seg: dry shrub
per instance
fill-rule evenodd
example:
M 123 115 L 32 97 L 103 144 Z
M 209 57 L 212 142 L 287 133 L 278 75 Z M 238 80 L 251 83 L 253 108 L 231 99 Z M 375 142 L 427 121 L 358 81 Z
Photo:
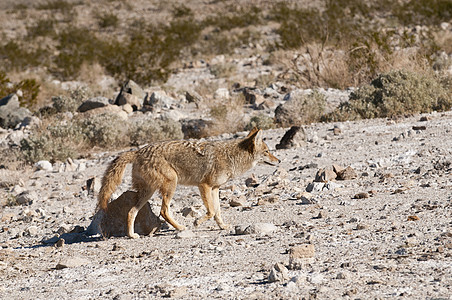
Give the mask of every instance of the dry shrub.
M 265 130 L 275 128 L 276 125 L 274 121 L 274 118 L 267 116 L 269 115 L 262 114 L 258 114 L 260 115 L 253 116 L 245 127 L 244 130 L 248 131 L 254 128 L 255 127 Z
M 181 127 L 180 123 L 170 119 L 166 120 L 156 119 L 141 119 L 133 122 L 130 126 L 130 137 L 132 145 L 136 146 L 157 141 L 166 140 L 182 139 L 184 136 Z
M 298 91 L 291 93 L 291 98 L 286 102 L 278 106 L 275 111 L 275 122 L 282 127 L 287 127 L 295 125 L 308 124 L 319 121 L 322 115 L 324 114 L 326 105 L 326 99 L 324 95 L 316 91 L 315 91 L 310 94 L 305 94 L 301 91 Z
M 449 110 L 452 105 L 452 98 L 450 94 L 433 75 L 425 74 L 419 74 L 400 70 L 396 70 L 381 74 L 369 84 L 363 86 L 351 94 L 348 102 L 341 103 L 339 107 L 325 118 L 325 120 L 332 121 L 340 121 L 370 118 L 389 117 L 400 116 L 417 113 L 426 113 L 434 111 L 442 111 Z
M 244 124 L 244 113 L 243 109 L 245 101 L 243 94 L 238 94 L 240 95 L 234 96 L 227 100 L 217 100 L 213 103 L 209 103 L 210 109 L 210 117 L 212 118 L 213 124 L 210 130 L 210 135 L 216 135 L 224 133 L 229 133 L 243 130 Z

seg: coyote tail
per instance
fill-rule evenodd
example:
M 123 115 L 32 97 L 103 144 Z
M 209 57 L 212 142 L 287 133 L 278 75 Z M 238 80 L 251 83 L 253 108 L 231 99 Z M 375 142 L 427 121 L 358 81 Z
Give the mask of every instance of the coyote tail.
M 105 172 L 102 181 L 102 186 L 98 195 L 98 201 L 97 205 L 96 210 L 102 210 L 106 211 L 108 202 L 111 196 L 119 184 L 120 184 L 127 164 L 133 162 L 137 155 L 137 151 L 130 151 L 122 154 L 112 161 Z

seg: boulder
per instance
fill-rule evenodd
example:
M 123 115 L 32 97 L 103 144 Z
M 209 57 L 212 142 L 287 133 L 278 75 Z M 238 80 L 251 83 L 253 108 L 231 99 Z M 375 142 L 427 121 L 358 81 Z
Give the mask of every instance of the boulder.
M 306 144 L 306 134 L 303 127 L 299 126 L 292 126 L 284 135 L 276 146 L 276 149 L 283 149 L 296 148 L 302 146 Z
M 122 86 L 120 92 L 113 103 L 120 106 L 126 104 L 130 104 L 134 110 L 140 110 L 142 107 L 146 97 L 146 94 L 138 84 L 131 80 L 129 80 Z
M 118 198 L 108 204 L 106 212 L 99 210 L 94 216 L 92 222 L 84 234 L 89 235 L 101 234 L 106 237 L 115 236 L 127 236 L 127 219 L 128 213 L 137 200 L 137 192 L 133 191 L 126 191 Z M 149 203 L 146 203 L 137 215 L 134 228 L 135 232 L 141 235 L 148 235 L 154 233 L 160 228 L 162 223 L 158 217 L 153 212 Z
M 31 112 L 27 109 L 20 106 L 19 100 L 17 94 L 11 94 L 1 99 L 0 100 L 0 127 L 7 128 L 13 128 L 22 123 L 25 118 L 31 116 Z

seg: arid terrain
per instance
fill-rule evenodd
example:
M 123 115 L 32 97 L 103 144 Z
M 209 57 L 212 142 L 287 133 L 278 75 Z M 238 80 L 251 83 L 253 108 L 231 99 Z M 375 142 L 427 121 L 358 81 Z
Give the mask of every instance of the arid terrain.
M 88 227 L 97 200 L 84 189 L 88 178 L 101 175 L 115 153 L 103 153 L 90 160 L 76 160 L 73 164 L 87 166 L 83 171 L 38 171 L 28 174 L 1 171 L 4 176 L 21 178 L 18 188 L 35 194 L 29 204 L 4 208 L 2 212 L 1 253 L 1 299 L 109 298 L 124 299 L 170 297 L 191 299 L 198 298 L 247 299 L 356 298 L 449 299 L 452 291 L 452 231 L 451 138 L 452 113 L 425 114 L 426 121 L 420 121 L 420 115 L 391 122 L 382 119 L 354 122 L 337 123 L 342 133 L 333 135 L 333 124 L 315 124 L 305 127 L 309 142 L 304 146 L 294 149 L 272 151 L 282 161 L 278 167 L 259 165 L 221 191 L 223 217 L 234 226 L 231 231 L 219 231 L 213 220 L 194 230 L 192 216 L 183 217 L 182 212 L 186 207 L 200 213 L 204 212 L 197 190 L 185 187 L 178 187 L 171 209 L 176 219 L 191 229 L 185 236 L 170 228 L 164 229 L 153 235 L 134 240 L 124 237 L 104 239 L 73 233 L 68 242 L 59 247 L 41 242 L 60 234 L 70 232 L 77 226 Z M 358 177 L 348 180 L 332 180 L 323 189 L 305 193 L 319 168 L 333 165 L 352 166 Z M 278 262 L 289 268 L 289 249 L 306 244 L 314 245 L 313 257 L 294 269 L 289 269 L 287 277 L 275 282 L 269 282 L 268 277 L 272 267 Z M 272 150 L 284 133 L 283 129 L 265 131 L 266 140 Z M 239 235 L 236 226 L 267 224 L 253 233 Z M 151 202 L 154 212 L 158 211 L 159 201 L 155 195 Z M 255 187 L 246 187 L 245 179 L 255 177 Z M 121 190 L 129 189 L 130 175 L 126 175 Z M 242 200 L 241 206 L 231 207 L 231 200 Z
M 316 1 L 205 1 L 53 0 L 49 1 L 3 0 L 0 5 L 0 299 L 442 299 L 452 299 L 452 6 L 449 0 L 363 1 L 358 0 Z M 101 179 L 108 165 L 118 154 L 160 140 L 183 139 L 229 140 L 243 138 L 253 126 L 259 126 L 272 153 L 282 161 L 277 165 L 260 164 L 220 188 L 222 217 L 232 228 L 220 231 L 212 219 L 195 228 L 193 222 L 206 212 L 197 188 L 179 186 L 169 208 L 174 218 L 189 229 L 181 232 L 164 223 L 157 232 L 134 240 L 124 236 L 107 237 L 99 232 L 96 205 Z M 131 166 L 111 200 L 131 189 Z M 281 140 L 289 130 L 300 128 L 292 143 L 282 146 Z M 149 202 L 154 215 L 160 212 L 160 196 L 155 194 Z

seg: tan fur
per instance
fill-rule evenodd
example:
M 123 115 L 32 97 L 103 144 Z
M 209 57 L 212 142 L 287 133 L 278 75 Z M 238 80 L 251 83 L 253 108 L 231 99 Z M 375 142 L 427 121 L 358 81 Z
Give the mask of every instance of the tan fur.
M 189 141 L 184 140 L 155 143 L 138 150 L 124 153 L 114 160 L 107 169 L 102 182 L 102 186 L 98 199 L 98 209 L 106 210 L 109 198 L 120 183 L 127 163 L 133 163 L 132 172 L 132 183 L 138 194 L 136 205 L 129 210 L 127 224 L 129 237 L 134 238 L 140 237 L 134 231 L 134 224 L 137 213 L 141 208 L 151 197 L 155 191 L 159 191 L 162 196 L 161 215 L 168 223 L 178 230 L 185 230 L 184 226 L 178 224 L 171 216 L 169 212 L 170 201 L 174 194 L 177 184 L 198 186 L 202 200 L 207 210 L 207 214 L 195 221 L 195 227 L 213 217 L 221 229 L 229 228 L 221 218 L 219 199 L 219 187 L 230 179 L 243 173 L 260 161 L 275 162 L 280 161 L 269 152 L 267 145 L 262 140 L 262 132 L 257 129 L 253 129 L 246 138 L 232 141 L 207 142 Z

